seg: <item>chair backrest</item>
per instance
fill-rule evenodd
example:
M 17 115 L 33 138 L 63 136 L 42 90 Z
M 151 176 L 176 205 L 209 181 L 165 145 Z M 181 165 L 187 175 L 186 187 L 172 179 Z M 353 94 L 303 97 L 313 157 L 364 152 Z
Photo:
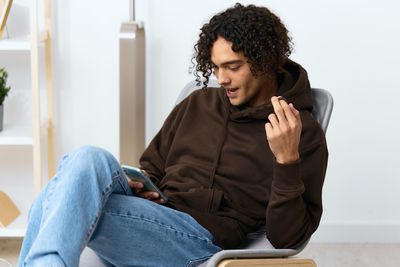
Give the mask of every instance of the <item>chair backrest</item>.
M 312 88 L 313 101 L 314 105 L 312 115 L 319 123 L 324 132 L 326 133 L 330 119 L 333 107 L 333 98 L 331 94 L 327 90 L 323 89 Z M 178 104 L 195 90 L 202 88 L 202 86 L 197 86 L 195 80 L 187 84 L 181 91 L 177 99 L 176 104 Z M 216 80 L 212 79 L 208 82 L 208 87 L 219 87 L 219 86 Z
M 197 84 L 196 86 L 196 81 L 191 81 L 183 88 L 178 96 L 177 100 L 175 104 L 177 105 L 194 91 L 202 88 L 202 85 L 198 86 Z M 212 79 L 213 80 L 209 80 L 208 87 L 220 87 L 220 85 L 218 85 L 217 81 Z
M 333 107 L 333 103 L 334 103 L 332 95 L 327 90 L 323 89 L 312 88 L 313 100 L 314 107 L 313 108 L 312 114 L 314 118 L 318 121 L 321 126 L 322 130 L 326 133 L 330 119 Z

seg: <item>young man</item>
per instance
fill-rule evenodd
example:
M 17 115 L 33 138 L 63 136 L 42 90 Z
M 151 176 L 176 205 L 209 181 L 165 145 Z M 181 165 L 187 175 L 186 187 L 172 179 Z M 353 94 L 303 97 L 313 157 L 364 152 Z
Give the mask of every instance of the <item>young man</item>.
M 306 241 L 317 228 L 322 213 L 321 194 L 328 156 L 324 135 L 318 124 L 311 116 L 312 96 L 306 72 L 302 67 L 288 59 L 291 49 L 287 30 L 277 17 L 266 8 L 237 5 L 217 15 L 202 27 L 199 40 L 195 47 L 196 70 L 197 82 L 203 77 L 203 84 L 207 85 L 209 77 L 214 73 L 221 87 L 195 91 L 175 107 L 142 156 L 140 164 L 167 197 L 169 202 L 163 203 L 157 193 L 141 192 L 142 184 L 128 181 L 115 158 L 106 151 L 92 147 L 83 147 L 64 157 L 60 163 L 58 172 L 36 199 L 31 209 L 28 228 L 21 252 L 19 266 L 77 266 L 80 253 L 87 244 L 110 266 L 196 266 L 222 249 L 238 247 L 249 233 L 265 225 L 268 240 L 277 248 L 294 248 Z

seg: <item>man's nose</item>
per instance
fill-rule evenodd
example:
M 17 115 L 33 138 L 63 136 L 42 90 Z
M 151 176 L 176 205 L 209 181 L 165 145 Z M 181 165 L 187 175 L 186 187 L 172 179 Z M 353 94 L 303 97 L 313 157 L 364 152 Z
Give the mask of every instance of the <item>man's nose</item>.
M 217 79 L 219 85 L 225 85 L 230 83 L 230 79 L 226 72 L 223 70 L 219 70 L 218 76 Z

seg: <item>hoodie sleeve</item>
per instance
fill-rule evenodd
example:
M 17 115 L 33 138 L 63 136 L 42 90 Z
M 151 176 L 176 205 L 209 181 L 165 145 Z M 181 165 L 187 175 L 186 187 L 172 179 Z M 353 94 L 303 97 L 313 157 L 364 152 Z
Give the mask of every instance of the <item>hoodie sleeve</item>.
M 275 248 L 296 248 L 308 240 L 317 228 L 319 224 L 322 213 L 322 201 L 321 197 L 323 184 L 327 165 L 328 153 L 324 134 L 316 122 L 312 122 L 313 126 L 303 131 L 300 146 L 300 160 L 291 164 L 280 164 L 274 161 L 273 172 L 273 176 L 270 199 L 266 211 L 266 231 L 268 239 Z
M 169 151 L 170 146 L 174 138 L 178 121 L 177 117 L 182 103 L 174 108 L 165 121 L 162 127 L 147 147 L 139 160 L 141 169 L 145 170 L 149 175 L 151 179 L 157 186 L 161 180 L 165 175 L 165 162 L 167 158 Z

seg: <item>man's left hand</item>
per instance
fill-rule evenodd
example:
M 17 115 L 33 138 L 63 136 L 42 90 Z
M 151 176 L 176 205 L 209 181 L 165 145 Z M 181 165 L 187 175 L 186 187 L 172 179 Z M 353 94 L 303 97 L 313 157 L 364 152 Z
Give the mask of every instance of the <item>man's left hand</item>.
M 268 116 L 269 122 L 265 124 L 265 129 L 267 138 L 270 148 L 278 163 L 283 164 L 293 163 L 299 159 L 299 153 L 298 149 L 299 145 L 302 126 L 300 115 L 300 112 L 294 108 L 293 104 L 289 104 L 284 100 L 274 96 L 271 99 L 275 114 L 273 113 Z

